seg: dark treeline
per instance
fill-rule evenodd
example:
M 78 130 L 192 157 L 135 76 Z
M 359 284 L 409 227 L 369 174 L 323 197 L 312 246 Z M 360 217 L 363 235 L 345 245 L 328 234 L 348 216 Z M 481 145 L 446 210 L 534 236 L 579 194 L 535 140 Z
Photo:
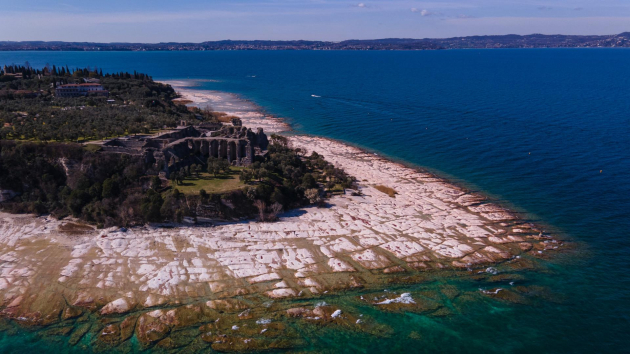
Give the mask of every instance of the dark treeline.
M 190 122 L 202 120 L 216 122 L 216 115 L 176 104 L 172 100 L 178 96 L 171 86 L 155 82 L 146 74 L 135 72 L 108 73 L 104 74 L 97 68 L 81 68 L 71 69 L 67 67 L 47 66 L 42 69 L 35 69 L 26 64 L 22 66 L 3 66 L 0 77 L 0 139 L 36 140 L 41 141 L 84 141 L 127 134 L 148 133 L 153 130 L 176 127 L 183 119 Z M 69 98 L 55 97 L 55 88 L 59 85 L 71 83 L 81 83 L 90 80 L 97 80 L 109 94 L 109 98 L 92 96 Z
M 89 67 L 85 68 L 74 68 L 70 69 L 67 65 L 58 67 L 56 65 L 47 64 L 44 68 L 38 69 L 31 67 L 27 61 L 24 65 L 15 65 L 17 64 L 6 65 L 0 68 L 0 76 L 8 76 L 2 79 L 5 81 L 11 81 L 18 78 L 13 75 L 20 74 L 25 79 L 32 79 L 38 76 L 51 76 L 56 78 L 70 76 L 76 78 L 80 78 L 89 77 L 93 78 L 102 77 L 106 77 L 121 78 L 141 80 L 153 80 L 150 76 L 135 71 L 131 74 L 127 72 L 111 73 L 103 74 L 103 70 L 96 67 L 92 68 Z
M 184 195 L 177 190 L 175 185 L 168 187 L 141 158 L 129 155 L 92 152 L 78 144 L 7 141 L 0 141 L 0 190 L 11 193 L 14 197 L 0 204 L 2 210 L 18 213 L 50 214 L 60 218 L 71 215 L 101 227 L 138 225 L 148 222 L 181 222 L 186 215 L 196 220 L 200 216 L 228 219 L 257 216 L 262 221 L 274 221 L 280 211 L 310 204 L 321 205 L 328 194 L 354 186 L 354 179 L 331 165 L 315 153 L 305 157 L 300 150 L 287 147 L 286 140 L 276 136 L 265 156 L 257 156 L 256 161 L 251 167 L 242 171 L 240 179 L 248 184 L 245 188 L 218 194 L 208 194 L 202 190 L 199 195 Z

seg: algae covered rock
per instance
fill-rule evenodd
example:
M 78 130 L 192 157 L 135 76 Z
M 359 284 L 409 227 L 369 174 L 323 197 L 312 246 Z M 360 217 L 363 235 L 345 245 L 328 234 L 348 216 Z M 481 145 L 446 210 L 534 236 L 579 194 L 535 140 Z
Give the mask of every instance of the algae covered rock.
M 236 299 L 222 299 L 218 300 L 211 300 L 206 302 L 206 306 L 220 313 L 227 312 L 227 313 L 240 312 L 249 308 L 247 304 L 240 300 Z
M 124 341 L 129 339 L 133 334 L 138 317 L 139 316 L 129 316 L 124 319 L 120 325 L 120 332 L 121 340 Z
M 89 330 L 91 328 L 91 324 L 87 323 L 86 323 L 77 327 L 72 333 L 69 340 L 69 344 L 74 345 L 76 345 L 81 339 Z
M 120 329 L 119 325 L 115 324 L 110 324 L 100 331 L 98 339 L 103 342 L 112 345 L 118 344 L 121 340 L 121 336 Z
M 64 320 L 75 318 L 80 316 L 84 313 L 83 312 L 82 310 L 74 307 L 68 306 L 64 311 L 62 317 L 63 321 Z
M 163 315 L 163 313 L 160 309 L 152 312 L 141 315 L 138 320 L 136 326 L 136 335 L 139 341 L 145 346 L 153 344 L 159 341 L 167 336 L 171 329 L 168 325 L 161 321 L 159 317 Z

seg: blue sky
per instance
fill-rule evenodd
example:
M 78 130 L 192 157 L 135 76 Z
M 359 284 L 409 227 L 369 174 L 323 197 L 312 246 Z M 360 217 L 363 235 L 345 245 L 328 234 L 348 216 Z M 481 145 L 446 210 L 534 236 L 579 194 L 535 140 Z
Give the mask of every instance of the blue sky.
M 76 0 L 53 1 L 49 0 L 0 0 L 0 40 L 52 40 L 106 42 L 196 42 L 225 39 L 297 39 L 330 40 L 385 38 L 394 37 L 417 38 L 516 33 L 521 34 L 539 33 L 552 34 L 614 34 L 630 30 L 630 0 L 477 0 L 423 1 L 401 0 L 350 1 L 340 0 L 179 0 L 110 0 L 106 1 Z

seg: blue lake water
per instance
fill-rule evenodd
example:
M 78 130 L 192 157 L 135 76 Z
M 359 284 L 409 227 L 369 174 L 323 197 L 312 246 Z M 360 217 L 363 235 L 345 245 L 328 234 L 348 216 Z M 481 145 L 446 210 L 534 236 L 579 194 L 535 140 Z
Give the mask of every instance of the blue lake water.
M 472 189 L 481 191 L 579 245 L 580 254 L 550 264 L 550 273 L 539 275 L 541 281 L 563 297 L 563 301 L 531 306 L 516 305 L 500 309 L 481 307 L 470 317 L 433 320 L 411 315 L 400 320 L 400 326 L 417 327 L 423 339 L 409 344 L 407 336 L 376 342 L 340 337 L 332 331 L 322 331 L 321 338 L 339 351 L 368 351 L 575 352 L 625 352 L 630 347 L 630 49 L 523 49 L 519 50 L 462 50 L 405 52 L 393 51 L 379 52 L 255 51 L 233 52 L 0 52 L 0 65 L 29 61 L 35 67 L 47 64 L 98 67 L 107 72 L 139 70 L 158 79 L 202 79 L 200 89 L 233 92 L 258 104 L 270 113 L 287 119 L 297 132 L 319 135 L 342 140 L 411 164 L 425 167 Z

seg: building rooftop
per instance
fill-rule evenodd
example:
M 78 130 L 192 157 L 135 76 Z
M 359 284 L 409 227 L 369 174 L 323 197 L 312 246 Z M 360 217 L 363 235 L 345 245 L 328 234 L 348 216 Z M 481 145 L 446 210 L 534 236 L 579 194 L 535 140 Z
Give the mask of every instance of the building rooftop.
M 96 83 L 84 83 L 82 84 L 65 84 L 58 87 L 64 88 L 62 87 L 74 87 L 79 86 L 84 87 L 101 86 L 103 85 Z

